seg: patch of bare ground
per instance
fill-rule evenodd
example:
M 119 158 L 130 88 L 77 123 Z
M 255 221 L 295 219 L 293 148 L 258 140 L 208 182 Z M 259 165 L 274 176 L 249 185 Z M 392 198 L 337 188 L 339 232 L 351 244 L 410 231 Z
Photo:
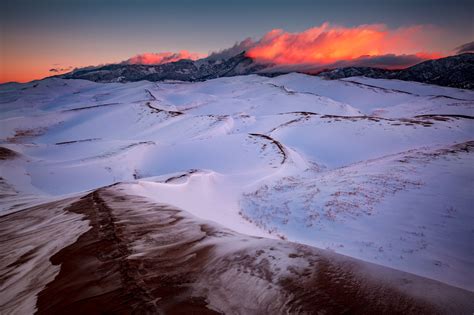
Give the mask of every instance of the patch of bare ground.
M 309 117 L 304 115 L 297 118 L 290 120 L 275 127 L 270 130 L 269 133 L 271 133 L 281 128 L 289 126 L 289 125 L 297 123 L 304 120 L 309 120 Z
M 418 115 L 411 118 L 401 118 L 397 119 L 393 118 L 386 118 L 378 116 L 353 116 L 331 115 L 322 115 L 310 112 L 290 112 L 286 113 L 280 113 L 281 115 L 286 114 L 294 114 L 299 116 L 279 125 L 271 129 L 269 133 L 273 132 L 284 127 L 287 127 L 296 123 L 308 121 L 315 118 L 323 119 L 329 122 L 337 122 L 344 121 L 357 122 L 365 120 L 373 122 L 384 122 L 393 126 L 415 126 L 432 127 L 435 123 L 463 119 L 474 119 L 474 116 L 462 115 L 438 114 L 422 115 Z
M 19 129 L 15 130 L 15 134 L 13 136 L 6 139 L 7 142 L 14 143 L 22 142 L 23 140 L 42 135 L 46 132 L 47 128 L 43 128 L 39 127 L 41 128 L 25 129 Z
M 145 89 L 145 91 L 149 97 L 149 102 L 148 100 L 145 104 L 152 112 L 159 113 L 166 113 L 168 116 L 173 117 L 183 115 L 184 113 L 179 111 L 175 111 L 160 109 L 155 107 L 151 105 L 151 101 L 157 101 L 157 99 L 149 89 Z
M 411 118 L 403 118 L 397 119 L 385 118 L 377 116 L 348 116 L 326 115 L 322 115 L 321 118 L 332 119 L 337 120 L 335 121 L 348 120 L 354 122 L 360 120 L 367 120 L 377 122 L 384 121 L 388 122 L 392 125 L 420 125 L 425 127 L 429 127 L 433 125 L 437 122 L 443 122 L 452 120 L 465 119 L 474 119 L 473 116 L 464 115 L 444 114 L 431 114 L 427 115 L 418 115 Z
M 190 169 L 190 170 L 180 175 L 173 176 L 166 179 L 165 182 L 166 183 L 171 183 L 177 180 L 185 178 L 195 173 L 199 172 L 199 170 L 195 169 Z
M 470 120 L 474 119 L 474 116 L 465 115 L 447 114 L 426 114 L 424 115 L 418 115 L 414 117 L 417 118 L 424 118 L 436 120 L 441 121 L 447 121 L 450 119 L 448 118 L 461 119 L 470 119 Z
M 97 190 L 66 207 L 66 213 L 82 214 L 92 227 L 81 235 L 76 242 L 57 251 L 51 258 L 53 265 L 60 266 L 59 274 L 37 295 L 37 314 L 213 314 L 217 312 L 240 314 L 338 314 L 342 313 L 357 314 L 377 313 L 408 314 L 464 313 L 474 306 L 474 294 L 441 283 L 310 247 L 287 242 L 245 236 L 198 219 L 181 210 L 165 205 L 153 203 L 141 197 L 127 195 L 126 183 Z M 19 259 L 20 264 L 8 264 L 14 267 L 31 259 L 32 255 L 26 251 Z M 35 229 L 30 227 L 32 242 L 37 240 Z M 38 224 L 47 219 L 38 215 Z M 42 238 L 47 244 L 51 239 Z M 50 234 L 49 238 L 58 238 Z
M 123 146 L 109 151 L 106 151 L 101 154 L 94 156 L 87 157 L 82 159 L 82 161 L 89 161 L 93 160 L 106 158 L 121 154 L 122 153 L 126 151 L 136 147 L 141 146 L 155 145 L 155 142 L 151 141 L 139 141 L 141 142 L 137 142 L 126 145 Z
M 75 140 L 59 142 L 55 143 L 55 145 L 64 145 L 78 143 L 86 142 L 90 142 L 100 140 L 100 138 L 87 138 L 89 139 L 85 139 Z
M 362 120 L 366 120 L 374 122 L 379 122 L 383 121 L 391 124 L 392 125 L 403 125 L 407 126 L 420 125 L 425 127 L 429 127 L 433 125 L 433 122 L 425 119 L 415 119 L 407 118 L 395 119 L 385 118 L 377 116 L 349 116 L 327 115 L 323 115 L 319 118 L 324 119 L 330 119 L 333 121 L 347 121 L 356 122 Z
M 148 101 L 145 104 L 152 112 L 157 113 L 164 113 L 171 117 L 179 116 L 184 114 L 183 112 L 177 111 L 173 111 L 161 109 L 154 107 L 150 104 L 152 103 Z
M 8 160 L 16 158 L 18 155 L 18 153 L 13 150 L 4 147 L 0 147 L 0 161 L 3 160 Z
M 71 109 L 64 110 L 64 112 L 77 111 L 87 110 L 92 109 L 105 107 L 112 106 L 122 105 L 122 103 L 107 103 L 105 104 L 100 104 L 88 106 L 80 107 L 75 108 Z
M 468 153 L 473 152 L 474 148 L 474 141 L 466 141 L 468 142 L 463 142 L 446 147 L 431 151 L 421 151 L 417 154 L 411 155 L 405 155 L 398 161 L 402 163 L 407 163 L 413 160 L 417 160 L 421 162 L 426 163 L 432 159 L 441 158 L 446 158 L 450 156 L 455 156 L 461 153 Z
M 0 200 L 7 198 L 16 196 L 18 193 L 13 186 L 9 183 L 2 177 L 0 177 Z
M 276 146 L 282 158 L 281 164 L 283 164 L 286 162 L 287 158 L 287 154 L 285 149 L 283 145 L 278 141 L 269 136 L 264 134 L 254 133 L 250 133 L 249 136 L 259 137 L 269 141 Z
M 317 116 L 321 114 L 319 114 L 314 112 L 302 111 L 296 111 L 292 112 L 287 112 L 279 113 L 278 115 L 294 114 L 298 114 L 304 116 L 310 116 L 315 115 Z
M 387 88 L 382 87 L 368 84 L 355 81 L 351 80 L 343 79 L 345 80 L 341 80 L 341 82 L 346 82 L 352 84 L 369 88 L 375 91 L 382 91 L 386 93 L 399 93 L 411 95 L 416 96 L 420 96 L 417 94 L 413 93 L 397 89 Z

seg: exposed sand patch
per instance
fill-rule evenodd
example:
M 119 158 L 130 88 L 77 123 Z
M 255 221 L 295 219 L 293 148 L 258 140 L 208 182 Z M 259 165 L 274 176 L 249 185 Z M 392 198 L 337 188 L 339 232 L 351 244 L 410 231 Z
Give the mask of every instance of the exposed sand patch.
M 7 241 L 2 249 L 18 248 L 14 254 L 2 259 L 2 281 L 11 285 L 2 285 L 2 312 L 23 311 L 31 312 L 36 293 L 49 281 L 38 297 L 37 307 L 40 314 L 63 313 L 71 314 L 136 313 L 211 314 L 219 311 L 230 314 L 329 313 L 393 313 L 408 314 L 431 313 L 465 313 L 474 308 L 474 293 L 410 274 L 379 266 L 311 247 L 283 241 L 246 236 L 194 217 L 182 210 L 128 194 L 129 189 L 125 183 L 97 190 L 79 199 L 48 204 L 2 217 L 0 221 L 1 235 Z M 91 228 L 87 230 L 87 223 L 81 217 L 89 219 Z M 54 267 L 47 261 L 50 256 Z M 77 241 L 70 244 L 80 234 Z
M 46 284 L 54 279 L 60 268 L 59 266 L 53 266 L 49 260 L 51 256 L 62 248 L 75 242 L 78 236 L 85 232 L 89 228 L 87 222 L 82 220 L 83 216 L 68 212 L 64 212 L 64 208 L 75 200 L 66 198 L 65 200 L 44 204 L 6 215 L 0 216 L 0 314 L 30 314 L 34 313 L 36 301 L 36 294 L 41 291 Z
M 0 147 L 0 161 L 3 160 L 8 160 L 16 158 L 18 155 L 18 153 L 10 149 L 4 147 Z

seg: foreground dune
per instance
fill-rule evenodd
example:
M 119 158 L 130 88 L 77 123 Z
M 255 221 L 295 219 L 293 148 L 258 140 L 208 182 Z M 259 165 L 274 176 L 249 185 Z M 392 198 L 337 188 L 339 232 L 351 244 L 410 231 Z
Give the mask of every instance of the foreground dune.
M 33 207 L 0 217 L 1 245 L 1 312 L 5 314 L 31 313 L 35 310 L 40 314 L 158 313 L 203 314 L 224 312 L 230 314 L 333 313 L 451 313 L 469 313 L 474 307 L 474 294 L 439 282 L 311 247 L 290 242 L 242 235 L 212 222 L 199 219 L 180 209 L 157 203 L 143 197 L 130 194 L 129 184 L 119 184 L 90 192 L 84 195 Z

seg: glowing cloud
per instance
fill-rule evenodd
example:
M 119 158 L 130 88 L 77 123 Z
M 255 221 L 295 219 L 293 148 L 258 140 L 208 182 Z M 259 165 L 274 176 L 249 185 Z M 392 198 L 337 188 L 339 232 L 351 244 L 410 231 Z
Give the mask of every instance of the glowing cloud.
M 200 59 L 206 56 L 202 54 L 189 52 L 185 50 L 183 50 L 177 53 L 168 52 L 152 53 L 145 53 L 134 56 L 125 61 L 124 63 L 131 64 L 157 65 L 165 63 L 174 62 L 183 59 L 189 59 L 193 60 Z
M 474 41 L 467 43 L 460 46 L 456 48 L 456 52 L 459 54 L 464 53 L 474 53 Z
M 247 56 L 252 58 L 258 62 L 267 63 L 272 63 L 276 65 L 310 65 L 314 67 L 323 67 L 343 62 L 348 65 L 373 64 L 380 67 L 395 68 L 401 68 L 412 65 L 423 60 L 442 57 L 440 53 L 428 53 L 424 50 L 430 46 L 432 40 L 438 31 L 433 27 L 427 26 L 411 26 L 391 30 L 382 24 L 363 25 L 351 28 L 338 26 L 333 26 L 328 23 L 324 23 L 320 26 L 309 29 L 300 33 L 291 33 L 278 29 L 273 30 L 264 35 L 253 47 L 247 50 Z M 389 62 L 384 64 L 384 59 Z

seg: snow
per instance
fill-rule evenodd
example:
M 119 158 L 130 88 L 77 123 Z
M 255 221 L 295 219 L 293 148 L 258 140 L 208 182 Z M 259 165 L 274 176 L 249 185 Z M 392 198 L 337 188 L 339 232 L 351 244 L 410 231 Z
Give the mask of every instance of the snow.
M 245 220 L 239 213 L 239 204 L 240 190 L 236 184 L 227 177 L 214 172 L 200 172 L 189 175 L 186 179 L 173 181 L 172 183 L 159 183 L 151 181 L 141 181 L 129 189 L 135 194 L 144 196 L 161 203 L 170 204 L 187 211 L 203 219 L 218 222 L 222 225 L 232 229 L 237 232 L 249 235 L 256 236 L 274 237 Z
M 472 290 L 474 281 L 469 272 L 474 263 L 474 251 L 471 243 L 473 218 L 471 211 L 474 171 L 471 145 L 461 144 L 474 140 L 474 92 L 396 80 L 380 80 L 357 77 L 330 81 L 302 74 L 290 74 L 272 78 L 254 75 L 215 79 L 196 83 L 169 82 L 97 83 L 81 80 L 48 79 L 22 84 L 0 84 L 0 145 L 18 153 L 14 159 L 0 160 L 1 194 L 0 210 L 4 215 L 41 202 L 54 200 L 118 182 L 127 182 L 130 192 L 183 209 L 202 219 L 216 222 L 239 233 L 272 238 L 281 237 L 416 274 Z
M 314 172 L 301 176 L 286 177 L 261 186 L 255 191 L 249 191 L 242 201 L 242 206 L 250 218 L 260 226 L 290 236 L 290 240 L 332 250 L 353 257 L 384 265 L 471 289 L 474 278 L 469 271 L 474 263 L 472 240 L 472 224 L 474 217 L 471 210 L 474 166 L 472 154 L 461 150 L 456 153 L 448 153 L 438 148 L 417 149 L 322 172 Z

